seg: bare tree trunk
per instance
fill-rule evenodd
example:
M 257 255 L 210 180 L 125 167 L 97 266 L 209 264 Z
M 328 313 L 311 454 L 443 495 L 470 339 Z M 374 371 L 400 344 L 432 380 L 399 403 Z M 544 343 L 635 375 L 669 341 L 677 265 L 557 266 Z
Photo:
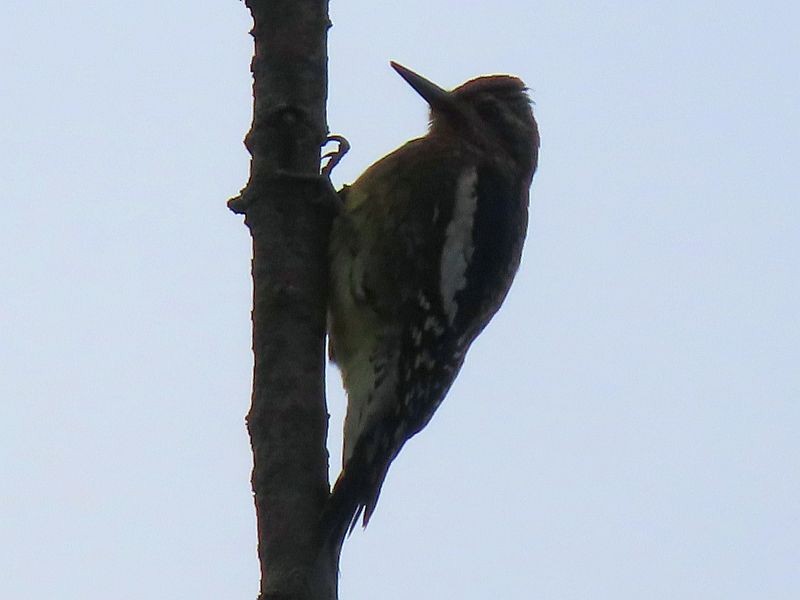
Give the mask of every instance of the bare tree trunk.
M 326 323 L 327 247 L 330 224 L 333 216 L 329 184 L 319 174 L 320 148 L 326 136 L 328 0 L 245 0 L 254 20 L 255 55 L 251 67 L 254 78 L 254 113 L 252 127 L 244 142 L 252 156 L 250 178 L 241 195 L 228 203 L 233 211 L 243 214 L 253 239 L 253 350 L 255 358 L 252 403 L 247 420 L 254 458 L 252 478 L 258 527 L 258 552 L 261 569 L 260 600 L 335 600 L 338 557 L 331 549 L 322 550 L 317 534 L 319 518 L 328 494 L 327 413 L 324 395 L 324 343 Z

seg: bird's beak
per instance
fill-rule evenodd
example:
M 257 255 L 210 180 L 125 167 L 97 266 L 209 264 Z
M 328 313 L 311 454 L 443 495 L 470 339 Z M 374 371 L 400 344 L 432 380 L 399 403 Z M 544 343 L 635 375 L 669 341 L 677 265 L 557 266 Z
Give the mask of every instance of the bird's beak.
M 411 70 L 391 60 L 390 65 L 417 93 L 425 99 L 432 109 L 437 110 L 446 110 L 453 107 L 453 100 L 451 93 Z

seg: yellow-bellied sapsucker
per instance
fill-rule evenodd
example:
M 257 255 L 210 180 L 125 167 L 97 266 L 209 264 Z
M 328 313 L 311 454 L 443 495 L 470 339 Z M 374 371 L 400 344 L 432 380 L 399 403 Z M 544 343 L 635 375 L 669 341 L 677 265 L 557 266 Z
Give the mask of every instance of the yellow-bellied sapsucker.
M 367 169 L 352 185 L 343 189 L 343 210 L 334 222 L 331 240 L 331 293 L 329 323 L 331 357 L 341 369 L 348 399 L 344 431 L 343 470 L 334 487 L 327 511 L 327 526 L 335 536 L 354 526 L 362 512 L 365 526 L 373 512 L 389 466 L 407 440 L 427 424 L 458 374 L 470 345 L 502 304 L 518 268 L 527 227 L 529 189 L 537 163 L 539 136 L 524 83 L 507 74 L 478 77 L 448 92 L 399 64 L 391 65 L 430 105 L 429 133 L 404 145 Z

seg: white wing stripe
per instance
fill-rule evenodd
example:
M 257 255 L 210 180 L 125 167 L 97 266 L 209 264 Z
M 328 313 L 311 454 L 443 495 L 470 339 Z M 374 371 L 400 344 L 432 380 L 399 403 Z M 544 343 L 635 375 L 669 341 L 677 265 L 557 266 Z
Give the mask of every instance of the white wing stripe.
M 450 324 L 454 322 L 458 309 L 454 296 L 466 286 L 466 271 L 473 253 L 473 244 L 472 233 L 475 213 L 477 206 L 477 168 L 471 167 L 463 172 L 457 181 L 456 194 L 452 217 L 446 230 L 440 265 L 440 290 L 446 315 Z

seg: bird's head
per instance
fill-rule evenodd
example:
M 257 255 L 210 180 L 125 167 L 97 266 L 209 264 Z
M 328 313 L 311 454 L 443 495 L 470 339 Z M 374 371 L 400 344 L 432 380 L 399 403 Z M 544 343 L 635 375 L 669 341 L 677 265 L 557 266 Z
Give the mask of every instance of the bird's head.
M 535 169 L 539 143 L 538 128 L 532 112 L 526 86 L 520 79 L 509 75 L 492 75 L 475 78 L 450 91 L 444 89 L 402 65 L 392 62 L 391 65 L 411 87 L 425 99 L 430 106 L 431 134 L 454 135 L 487 151 L 505 153 L 524 171 L 530 170 L 531 175 Z

